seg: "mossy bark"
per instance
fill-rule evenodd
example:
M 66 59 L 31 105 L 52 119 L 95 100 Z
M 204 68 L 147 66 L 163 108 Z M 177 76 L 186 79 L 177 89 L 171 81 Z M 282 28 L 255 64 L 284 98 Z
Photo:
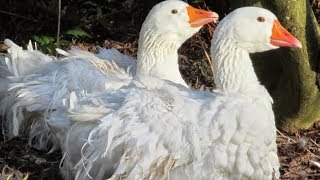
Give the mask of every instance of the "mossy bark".
M 319 120 L 320 114 L 320 98 L 319 87 L 317 83 L 317 74 L 319 70 L 319 46 L 320 40 L 319 31 L 319 27 L 308 1 L 304 0 L 291 0 L 287 1 L 276 0 L 275 2 L 276 12 L 279 12 L 278 17 L 284 20 L 281 22 L 296 35 L 303 45 L 303 49 L 283 49 L 281 54 L 283 69 L 283 75 L 277 90 L 275 93 L 277 100 L 276 105 L 276 112 L 279 118 L 279 125 L 288 130 L 299 128 L 304 129 L 310 127 L 315 121 Z
M 319 85 L 317 81 L 317 75 L 319 72 L 319 61 L 320 63 L 319 50 L 320 44 L 319 27 L 308 1 L 304 0 L 235 0 L 237 1 L 229 0 L 230 5 L 232 9 L 245 6 L 258 6 L 266 8 L 272 11 L 283 25 L 303 43 L 303 49 L 283 48 L 271 52 L 255 54 L 252 55 L 258 76 L 262 83 L 266 86 L 273 97 L 274 101 L 274 110 L 276 117 L 278 127 L 285 130 L 305 129 L 309 127 L 316 121 L 320 120 L 320 98 Z

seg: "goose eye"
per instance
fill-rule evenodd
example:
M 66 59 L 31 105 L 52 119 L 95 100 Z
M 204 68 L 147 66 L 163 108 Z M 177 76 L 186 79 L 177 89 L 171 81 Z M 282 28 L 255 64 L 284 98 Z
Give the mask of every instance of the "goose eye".
M 173 14 L 179 13 L 178 12 L 178 10 L 174 9 L 170 12 Z
M 264 22 L 265 20 L 265 18 L 260 16 L 260 17 L 257 18 L 258 22 Z

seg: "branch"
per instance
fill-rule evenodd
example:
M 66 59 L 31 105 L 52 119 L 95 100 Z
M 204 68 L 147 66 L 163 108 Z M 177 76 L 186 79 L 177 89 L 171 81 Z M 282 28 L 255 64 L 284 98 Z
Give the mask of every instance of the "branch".
M 58 0 L 58 17 L 57 32 L 57 39 L 56 43 L 58 48 L 59 48 L 60 34 L 61 19 L 61 0 Z
M 35 22 L 39 22 L 35 19 L 34 19 L 23 16 L 9 12 L 8 12 L 1 10 L 0 9 L 0 13 L 6 14 L 9 15 L 16 17 L 25 19 L 30 20 Z

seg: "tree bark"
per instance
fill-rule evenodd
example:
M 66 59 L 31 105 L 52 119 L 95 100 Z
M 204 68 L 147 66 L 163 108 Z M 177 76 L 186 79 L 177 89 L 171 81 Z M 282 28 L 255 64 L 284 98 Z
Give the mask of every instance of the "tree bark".
M 235 0 L 228 0 L 232 9 L 245 6 L 259 6 L 271 10 L 278 18 L 281 23 L 285 27 L 303 43 L 303 49 L 283 48 L 270 52 L 255 54 L 252 55 L 254 66 L 260 80 L 267 88 L 274 100 L 274 110 L 276 117 L 278 127 L 288 131 L 292 131 L 298 129 L 305 129 L 309 127 L 320 118 L 320 94 L 317 73 L 319 73 L 319 50 L 320 44 L 319 27 L 308 1 L 304 0 Z

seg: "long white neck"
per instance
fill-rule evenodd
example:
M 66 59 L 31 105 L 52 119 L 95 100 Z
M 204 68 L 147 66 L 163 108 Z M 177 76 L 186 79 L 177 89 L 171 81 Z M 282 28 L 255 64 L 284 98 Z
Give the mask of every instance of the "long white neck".
M 221 38 L 215 38 L 215 41 L 212 42 L 212 46 L 211 52 L 215 75 L 214 76 L 217 89 L 227 92 L 238 92 L 246 94 L 263 90 L 265 91 L 263 86 L 261 86 L 256 75 L 248 52 L 241 48 L 237 47 L 237 43 L 236 43 L 229 39 Z
M 173 40 L 169 40 L 168 38 L 163 35 L 155 33 L 152 31 L 147 29 L 140 33 L 139 40 L 139 44 L 137 58 L 137 66 L 136 75 L 144 75 L 153 76 L 168 80 L 187 86 L 186 82 L 182 78 L 179 70 L 178 59 L 178 55 L 177 51 L 181 44 L 181 43 Z

